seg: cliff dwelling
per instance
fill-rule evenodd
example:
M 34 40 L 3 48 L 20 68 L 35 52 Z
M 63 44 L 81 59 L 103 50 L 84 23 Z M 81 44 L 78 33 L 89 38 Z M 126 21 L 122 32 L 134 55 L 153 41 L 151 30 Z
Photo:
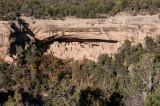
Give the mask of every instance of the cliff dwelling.
M 57 57 L 59 57 L 65 59 L 69 59 L 71 58 L 75 60 L 81 60 L 85 58 L 87 58 L 96 61 L 99 55 L 105 53 L 109 53 L 111 57 L 111 55 L 116 51 L 117 42 L 119 42 L 115 40 L 111 40 L 95 39 L 86 39 L 68 38 L 60 38 L 53 41 L 48 44 L 48 43 L 43 44 L 43 46 L 41 46 L 42 50 L 44 50 L 44 48 L 49 48 L 46 51 L 46 53 L 50 53 Z M 47 47 L 48 46 L 50 47 Z
M 151 36 L 154 40 L 160 33 L 159 25 L 160 21 L 157 15 L 155 16 L 134 16 L 136 17 L 130 16 L 117 16 L 104 19 L 80 19 L 72 17 L 68 17 L 64 20 L 42 20 L 32 19 L 29 17 L 21 17 L 25 22 L 29 24 L 28 28 L 30 33 L 25 33 L 17 34 L 16 36 L 20 40 L 25 40 L 25 45 L 31 45 L 35 43 L 40 51 L 43 53 L 50 53 L 59 58 L 66 59 L 72 58 L 76 60 L 81 60 L 87 58 L 92 60 L 97 61 L 97 59 L 100 54 L 107 53 L 111 56 L 118 51 L 118 49 L 123 43 L 127 39 L 131 41 L 133 46 L 140 42 L 144 46 L 144 38 L 147 36 Z M 12 28 L 10 27 L 8 22 L 2 22 L 0 25 L 1 26 L 0 33 L 0 52 L 1 52 L 0 56 L 6 58 L 7 54 L 7 49 L 10 48 L 10 50 L 15 48 L 9 47 L 13 45 L 12 44 L 16 43 L 14 40 L 15 37 L 10 37 Z M 27 48 L 26 46 L 22 48 Z M 23 36 L 20 35 L 25 35 Z

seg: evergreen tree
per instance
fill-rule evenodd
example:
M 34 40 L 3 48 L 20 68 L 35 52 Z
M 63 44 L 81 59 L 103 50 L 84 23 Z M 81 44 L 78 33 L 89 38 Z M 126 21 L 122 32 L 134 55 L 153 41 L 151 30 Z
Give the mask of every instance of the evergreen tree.
M 27 50 L 25 59 L 27 63 L 27 64 L 32 65 L 36 65 L 37 60 L 38 56 L 38 51 L 36 46 L 34 45 L 32 46 L 31 47 L 29 50 Z
M 15 106 L 16 104 L 12 97 L 10 96 L 8 96 L 8 101 L 6 102 L 5 103 L 6 106 Z
M 14 98 L 16 104 L 18 105 L 22 104 L 22 97 L 21 93 L 18 93 L 20 92 L 16 89 L 15 93 L 13 98 Z
M 145 38 L 145 42 L 146 48 L 150 51 L 152 51 L 156 49 L 157 47 L 156 41 L 155 43 L 152 38 L 148 36 L 146 37 Z
M 21 66 L 22 65 L 24 61 L 23 62 L 24 56 L 24 49 L 20 46 L 16 46 L 16 51 L 17 59 L 16 63 L 17 61 L 17 66 Z

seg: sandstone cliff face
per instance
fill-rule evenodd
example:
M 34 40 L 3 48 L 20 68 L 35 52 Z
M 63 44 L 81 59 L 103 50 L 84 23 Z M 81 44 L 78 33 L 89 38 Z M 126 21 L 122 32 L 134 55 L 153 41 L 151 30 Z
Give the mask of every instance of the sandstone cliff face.
M 67 19 L 63 21 L 59 20 L 45 20 L 47 21 L 41 20 L 35 20 L 36 23 L 32 24 L 31 25 L 31 29 L 39 29 L 41 30 L 34 30 L 34 31 L 36 34 L 36 38 L 42 40 L 49 37 L 50 36 L 57 36 L 55 35 L 63 36 L 63 35 L 67 37 L 67 36 L 71 37 L 80 38 L 78 37 L 85 39 L 85 38 L 98 39 L 110 39 L 114 40 L 123 41 L 126 39 L 128 39 L 134 42 L 139 41 L 143 41 L 143 39 L 146 35 L 154 37 L 160 33 L 160 29 L 159 28 L 160 24 L 160 20 L 158 16 L 154 15 L 156 16 L 118 16 L 112 17 L 105 19 L 85 19 L 69 18 L 65 18 Z M 38 26 L 39 28 L 36 27 Z
M 0 57 L 4 58 L 6 56 L 8 47 L 9 47 L 9 43 L 10 45 L 9 41 L 10 33 L 11 35 L 9 28 L 8 30 L 8 25 L 6 26 L 4 25 L 9 23 L 7 22 L 0 22 Z
M 26 49 L 31 45 L 34 43 L 35 43 L 35 39 L 33 35 L 34 34 L 30 34 L 29 31 L 25 31 L 29 29 L 23 28 L 25 27 L 21 25 L 21 26 L 16 22 L 11 25 L 10 22 L 6 22 L 2 21 L 1 23 L 0 21 L 0 57 L 6 59 L 4 60 L 8 61 L 12 62 L 13 61 L 13 57 L 17 56 L 16 55 L 16 46 L 22 46 L 22 48 Z
M 68 17 L 64 20 L 39 20 L 23 17 L 22 18 L 30 25 L 29 27 L 33 32 L 38 42 L 39 47 L 46 53 L 51 53 L 55 55 L 56 57 L 65 59 L 68 58 L 80 59 L 87 58 L 91 59 L 96 61 L 98 56 L 103 53 L 108 53 L 111 55 L 116 52 L 123 42 L 127 39 L 131 41 L 133 45 L 138 43 L 141 42 L 144 46 L 144 39 L 146 36 L 150 36 L 155 39 L 159 34 L 160 36 L 160 20 L 158 16 L 159 15 L 149 16 L 126 16 L 116 15 L 118 16 L 108 18 L 106 19 L 80 19 L 72 17 Z M 0 25 L 2 31 L 0 35 L 0 41 L 1 39 L 5 39 L 7 40 L 2 40 L 3 43 L 0 42 L 1 48 L 5 48 L 8 43 L 9 31 L 6 27 L 1 24 Z M 4 36 L 3 32 L 4 34 L 6 30 L 6 34 Z M 1 54 L 6 54 L 1 52 Z

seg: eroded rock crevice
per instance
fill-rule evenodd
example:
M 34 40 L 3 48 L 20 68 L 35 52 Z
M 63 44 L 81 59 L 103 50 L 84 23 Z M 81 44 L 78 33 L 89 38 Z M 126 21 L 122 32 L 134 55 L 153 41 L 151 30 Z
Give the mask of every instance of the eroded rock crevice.
M 115 40 L 111 40 L 97 39 L 86 39 L 72 38 L 59 38 L 54 41 L 63 42 L 78 42 L 82 43 L 89 42 L 98 42 L 101 43 L 99 42 L 110 43 L 116 43 L 119 41 Z

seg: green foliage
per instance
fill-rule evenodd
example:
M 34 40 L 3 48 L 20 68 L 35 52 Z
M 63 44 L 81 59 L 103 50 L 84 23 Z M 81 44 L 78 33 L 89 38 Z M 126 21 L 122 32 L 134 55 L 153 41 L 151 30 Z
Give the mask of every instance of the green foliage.
M 122 0 L 121 3 L 122 9 L 124 9 L 129 5 L 129 1 L 127 0 Z
M 157 40 L 157 44 L 160 44 L 160 35 L 158 35 Z
M 160 4 L 159 0 L 114 0 L 115 1 L 109 0 L 69 0 L 71 1 L 65 0 L 46 0 L 48 1 L 42 0 L 17 0 L 15 1 L 11 0 L 7 0 L 7 3 L 5 0 L 1 0 L 0 3 L 0 19 L 3 20 L 18 20 L 21 14 L 24 14 L 28 16 L 32 16 L 36 18 L 40 18 L 44 19 L 50 17 L 51 17 L 54 19 L 58 18 L 60 19 L 64 19 L 62 18 L 69 15 L 74 16 L 76 16 L 82 18 L 95 18 L 103 16 L 103 14 L 109 14 L 113 15 L 120 11 L 131 10 L 129 11 L 135 10 L 146 9 L 152 14 L 156 12 L 159 7 L 160 9 Z
M 125 50 L 129 50 L 131 47 L 131 42 L 129 40 L 125 40 L 123 45 L 122 46 Z
M 157 48 L 157 44 L 155 43 L 151 37 L 147 36 L 145 39 L 145 43 L 146 47 L 149 51 L 152 51 Z
M 98 62 L 96 63 L 102 66 L 104 66 L 104 65 L 109 68 L 111 67 L 111 63 L 112 59 L 111 56 L 110 58 L 108 54 L 101 54 L 98 58 Z
M 9 64 L 5 63 L 7 62 L 2 62 L 0 65 L 1 66 L 0 69 L 1 72 L 4 73 L 8 72 L 9 74 Z
M 88 66 L 89 70 L 93 70 L 95 67 L 95 62 L 90 60 L 88 63 Z
M 0 58 L 0 65 L 2 61 L 3 61 L 1 57 Z
M 21 92 L 20 94 L 18 90 L 16 90 L 14 95 L 14 99 L 17 105 L 22 103 L 22 97 Z
M 97 106 L 95 105 L 100 106 L 105 105 L 103 106 L 107 105 L 107 101 L 106 101 L 104 96 L 103 98 L 103 94 L 101 90 L 99 89 L 92 90 L 91 88 L 87 87 L 86 89 L 82 90 L 81 89 L 79 102 L 80 104 L 78 105 L 83 106 L 88 106 L 92 105 Z
M 5 103 L 6 106 L 10 106 L 23 105 L 22 102 L 22 97 L 21 93 L 17 92 L 19 91 L 17 89 L 14 94 L 14 95 L 13 99 L 11 96 L 8 96 L 8 101 L 6 102 Z
M 6 102 L 5 103 L 6 106 L 15 106 L 16 104 L 12 97 L 10 95 L 8 98 L 8 101 Z
M 3 76 L 1 81 L 3 86 L 3 87 L 7 88 L 13 86 L 15 84 L 13 80 L 9 77 L 7 76 Z
M 32 45 L 34 46 L 30 46 L 32 47 L 28 50 L 27 51 L 25 55 L 25 59 L 27 63 L 27 64 L 31 65 L 35 65 L 37 61 L 38 57 L 37 57 L 39 52 L 37 50 L 36 46 Z
M 75 63 L 75 65 L 73 67 L 73 71 L 74 73 L 82 71 L 81 70 L 81 68 L 79 63 Z
M 23 64 L 24 52 L 23 48 L 20 46 L 16 46 L 16 50 L 17 58 L 17 66 L 21 66 Z
M 17 82 L 19 82 L 22 77 L 22 74 L 20 73 L 14 73 L 13 75 L 13 79 Z
M 24 51 L 21 47 L 17 50 L 17 54 L 22 61 L 21 66 L 17 67 L 13 64 L 8 64 L 3 61 L 0 64 L 0 85 L 1 89 L 6 89 L 9 94 L 9 90 L 14 90 L 18 88 L 21 89 L 15 91 L 14 95 L 8 97 L 8 94 L 5 93 L 9 99 L 8 100 L 3 100 L 2 105 L 4 105 L 3 102 L 7 105 L 11 106 L 14 105 L 21 105 L 25 104 L 32 105 L 46 105 L 44 106 L 57 105 L 63 106 L 65 105 L 70 106 L 74 105 L 82 106 L 86 105 L 87 106 L 93 105 L 94 106 L 107 106 L 105 105 L 114 106 L 124 105 L 129 106 L 136 105 L 140 106 L 147 105 L 145 106 L 159 105 L 159 91 L 158 91 L 160 84 L 159 79 L 160 81 L 160 52 L 159 39 L 155 43 L 150 37 L 146 37 L 146 49 L 140 43 L 136 45 L 132 46 L 130 41 L 126 40 L 122 46 L 115 55 L 102 54 L 100 55 L 97 62 L 85 59 L 83 61 L 63 60 L 56 58 L 51 54 L 46 54 L 40 55 L 38 51 L 35 46 L 28 49 L 30 50 Z M 123 4 L 126 5 L 131 5 L 129 4 Z M 0 100 L 4 97 L 1 97 L 0 99 Z
M 159 0 L 155 0 L 155 2 L 153 2 L 155 7 L 160 8 L 160 1 Z
M 152 92 L 148 93 L 147 98 L 145 100 L 145 106 L 159 106 L 160 104 L 160 92 L 158 91 L 156 92 Z

